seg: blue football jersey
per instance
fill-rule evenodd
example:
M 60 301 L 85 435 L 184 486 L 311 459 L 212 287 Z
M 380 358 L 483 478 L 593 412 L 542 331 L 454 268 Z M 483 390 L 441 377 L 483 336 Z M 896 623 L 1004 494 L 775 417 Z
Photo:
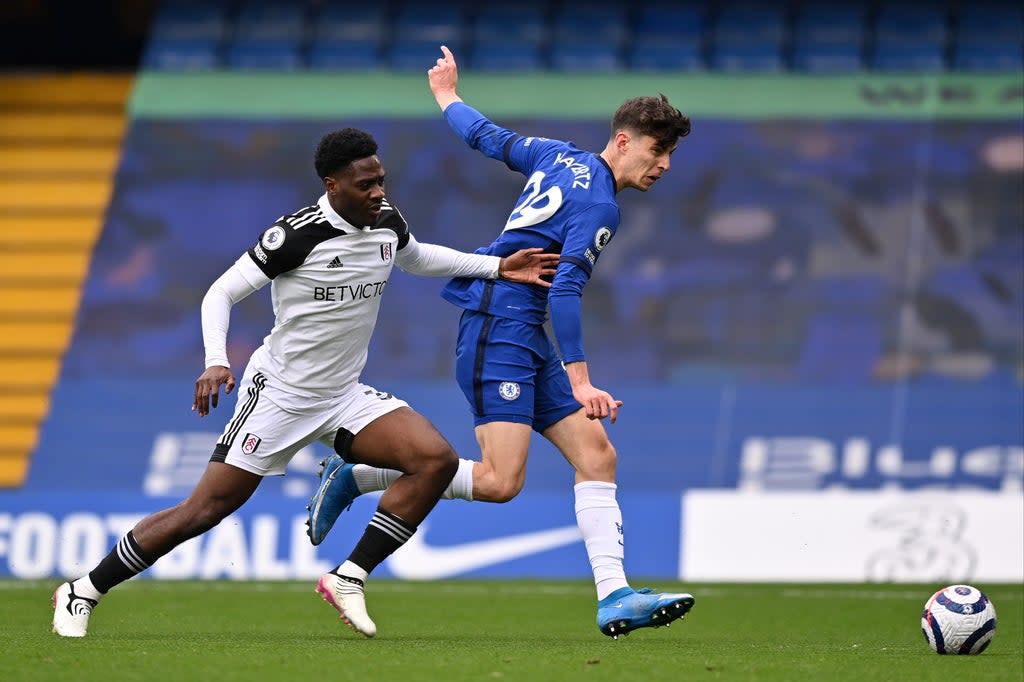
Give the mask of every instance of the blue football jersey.
M 506 257 L 520 249 L 538 247 L 561 256 L 551 289 L 501 280 L 454 278 L 444 286 L 442 297 L 459 307 L 541 325 L 545 320 L 549 297 L 566 294 L 579 296 L 603 250 L 615 234 L 620 221 L 613 172 L 599 155 L 579 149 L 573 143 L 538 137 L 525 137 L 497 125 L 464 103 L 454 103 L 446 109 L 445 116 L 471 147 L 521 173 L 528 179 L 499 236 L 488 246 L 478 249 L 476 253 Z

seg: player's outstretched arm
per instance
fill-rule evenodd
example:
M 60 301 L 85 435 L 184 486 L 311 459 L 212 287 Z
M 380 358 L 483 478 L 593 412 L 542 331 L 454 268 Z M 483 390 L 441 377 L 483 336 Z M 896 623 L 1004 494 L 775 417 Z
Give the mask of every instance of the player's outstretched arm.
M 454 56 L 447 46 L 442 45 L 440 48 L 443 56 L 437 59 L 436 65 L 428 69 L 428 81 L 432 92 L 438 105 L 443 113 L 451 103 L 463 101 L 457 93 L 458 73 L 457 66 Z
M 201 323 L 206 357 L 205 362 L 206 368 L 196 382 L 193 398 L 192 409 L 202 417 L 208 414 L 211 407 L 217 408 L 221 386 L 226 386 L 225 393 L 230 395 L 236 384 L 227 356 L 226 342 L 231 310 L 235 304 L 271 281 L 258 268 L 247 254 L 243 254 L 234 264 L 211 285 L 203 299 L 201 307 Z
M 499 277 L 509 281 L 539 285 L 547 288 L 551 286 L 550 279 L 556 271 L 560 255 L 551 253 L 543 253 L 543 249 L 539 247 L 534 247 L 520 250 L 502 259 L 499 264 Z

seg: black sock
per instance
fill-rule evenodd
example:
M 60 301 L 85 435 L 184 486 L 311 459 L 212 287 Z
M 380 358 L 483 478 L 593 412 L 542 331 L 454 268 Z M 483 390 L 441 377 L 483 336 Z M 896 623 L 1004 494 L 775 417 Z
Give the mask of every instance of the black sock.
M 105 558 L 89 573 L 89 578 L 100 593 L 105 593 L 118 584 L 130 578 L 148 568 L 154 559 L 148 558 L 136 541 L 130 530 L 117 544 Z
M 378 508 L 361 538 L 348 559 L 370 573 L 385 559 L 405 543 L 416 532 L 416 527 L 411 526 L 397 516 Z

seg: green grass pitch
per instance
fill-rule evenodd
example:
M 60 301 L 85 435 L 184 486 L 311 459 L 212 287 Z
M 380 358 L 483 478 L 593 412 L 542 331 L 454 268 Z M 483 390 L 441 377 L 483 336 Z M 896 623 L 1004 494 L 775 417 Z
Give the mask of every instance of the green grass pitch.
M 642 629 L 614 642 L 596 630 L 593 585 L 583 582 L 458 580 L 424 583 L 379 579 L 368 584 L 368 606 L 380 629 L 376 638 L 368 641 L 347 628 L 313 590 L 314 582 L 162 582 L 136 579 L 112 592 L 94 612 L 88 638 L 73 641 L 52 635 L 50 595 L 57 581 L 0 581 L 0 680 L 6 682 L 62 680 L 120 681 L 195 680 L 266 682 L 379 682 L 527 680 L 532 682 L 697 680 L 900 681 L 958 680 L 1021 682 L 1024 678 L 1024 585 L 979 585 L 996 604 L 999 626 L 989 650 L 975 657 L 939 656 L 929 650 L 918 627 L 923 604 L 938 585 L 775 585 L 651 584 L 659 590 L 689 590 L 697 599 L 692 613 L 669 628 Z

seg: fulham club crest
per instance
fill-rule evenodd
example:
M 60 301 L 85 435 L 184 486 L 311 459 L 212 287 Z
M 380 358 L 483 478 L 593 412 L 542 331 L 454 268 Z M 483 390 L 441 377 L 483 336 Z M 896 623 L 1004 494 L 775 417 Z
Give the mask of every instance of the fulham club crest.
M 261 438 L 251 433 L 246 433 L 241 449 L 244 454 L 249 455 L 253 454 L 261 443 Z
M 380 250 L 382 261 L 386 263 L 391 261 L 392 257 L 392 245 L 389 243 L 380 245 Z

